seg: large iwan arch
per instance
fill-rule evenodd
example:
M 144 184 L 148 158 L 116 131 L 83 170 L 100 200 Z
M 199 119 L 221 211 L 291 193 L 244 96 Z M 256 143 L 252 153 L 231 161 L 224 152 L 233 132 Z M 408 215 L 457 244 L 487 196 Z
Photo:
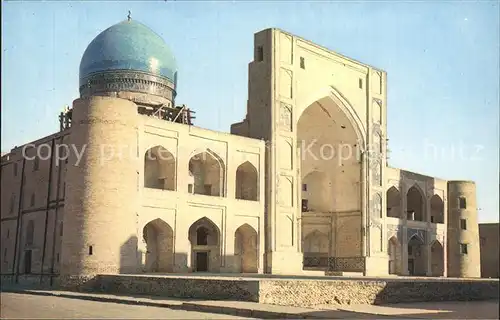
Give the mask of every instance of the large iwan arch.
M 350 260 L 363 255 L 365 243 L 360 235 L 363 224 L 363 208 L 366 196 L 363 192 L 363 186 L 365 182 L 363 175 L 363 161 L 358 157 L 364 141 L 362 132 L 349 109 L 333 92 L 332 93 L 313 102 L 303 110 L 297 122 L 297 148 L 301 150 L 298 160 L 301 174 L 301 198 L 299 202 L 303 208 L 303 216 L 311 216 L 317 213 L 333 215 L 349 212 L 349 217 L 339 216 L 339 224 L 344 226 L 333 231 L 339 241 L 336 245 L 335 256 Z M 303 226 L 307 228 L 308 220 L 304 219 Z M 306 240 L 303 234 L 302 240 Z M 348 265 L 346 269 L 352 268 Z

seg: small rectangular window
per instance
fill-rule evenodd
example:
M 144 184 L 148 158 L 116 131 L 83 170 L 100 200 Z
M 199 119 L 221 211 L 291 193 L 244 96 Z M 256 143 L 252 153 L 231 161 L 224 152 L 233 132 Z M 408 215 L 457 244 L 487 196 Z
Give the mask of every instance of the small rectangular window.
M 264 57 L 263 48 L 262 46 L 258 46 L 256 49 L 256 61 L 259 61 L 257 62 L 263 61 L 263 55 Z
M 302 191 L 307 191 L 307 184 L 302 184 Z
M 13 213 L 15 205 L 15 196 L 13 195 L 11 196 L 10 209 L 10 213 Z
M 34 192 L 31 196 L 30 202 L 30 206 L 34 206 L 35 204 L 35 194 Z
M 467 230 L 467 226 L 466 219 L 460 219 L 460 228 L 463 230 Z
M 434 216 L 431 216 L 431 223 L 434 223 Z
M 10 235 L 10 229 L 7 229 L 7 237 L 6 235 L 7 239 L 9 239 Z
M 3 256 L 4 262 L 7 256 L 7 248 L 4 248 L 4 252 Z
M 308 206 L 308 200 L 306 199 L 302 199 L 301 208 L 302 206 L 302 212 L 307 212 L 309 211 Z
M 26 227 L 26 245 L 30 246 L 33 245 L 35 228 L 34 220 L 29 220 Z
M 39 170 L 39 159 L 40 158 L 36 157 L 34 159 L 33 167 L 33 171 L 35 171 Z
M 300 68 L 305 69 L 305 61 L 304 57 L 300 57 Z
M 189 194 L 193 193 L 193 184 L 188 184 L 188 193 L 191 193 Z
M 360 77 L 359 79 L 358 84 L 359 85 L 359 89 L 362 89 L 363 87 L 363 81 Z
M 464 255 L 468 254 L 468 249 L 467 244 L 460 244 L 460 251 L 462 255 Z
M 89 246 L 89 255 L 93 255 L 93 246 Z
M 466 209 L 466 198 L 462 197 L 460 197 L 459 200 L 459 208 L 462 209 Z

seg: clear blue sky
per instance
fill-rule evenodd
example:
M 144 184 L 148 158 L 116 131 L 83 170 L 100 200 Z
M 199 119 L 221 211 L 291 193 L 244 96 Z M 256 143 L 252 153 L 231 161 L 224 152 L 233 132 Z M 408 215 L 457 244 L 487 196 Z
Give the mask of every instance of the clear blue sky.
M 2 3 L 2 151 L 58 130 L 58 111 L 78 97 L 78 70 L 81 57 L 88 43 L 102 30 L 126 18 L 128 9 L 132 11 L 132 18 L 143 22 L 161 35 L 173 49 L 179 64 L 178 103 L 184 103 L 197 111 L 196 125 L 215 130 L 228 131 L 231 123 L 239 121 L 245 117 L 247 93 L 247 67 L 253 56 L 253 33 L 269 27 L 278 27 L 360 61 L 388 71 L 388 131 L 391 154 L 389 165 L 446 179 L 473 180 L 477 182 L 480 221 L 498 221 L 499 191 L 499 6 L 497 1 L 468 2 L 380 2 L 370 1 L 355 3 L 335 2 L 250 1 L 246 2 L 142 1 L 105 2 L 101 1 L 73 2 L 10 1 Z M 438 148 L 440 155 L 433 156 L 428 142 Z M 457 151 L 463 145 L 463 156 Z

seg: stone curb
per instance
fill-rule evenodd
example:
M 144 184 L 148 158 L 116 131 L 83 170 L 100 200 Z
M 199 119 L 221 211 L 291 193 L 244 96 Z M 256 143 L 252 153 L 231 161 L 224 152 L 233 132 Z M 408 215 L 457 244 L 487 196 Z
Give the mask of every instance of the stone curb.
M 173 303 L 164 302 L 144 301 L 148 298 L 121 297 L 117 296 L 113 297 L 101 296 L 89 294 L 70 293 L 43 291 L 18 288 L 2 288 L 0 292 L 18 293 L 45 296 L 50 296 L 91 301 L 114 303 L 119 303 L 133 305 L 148 306 L 165 308 L 188 311 L 192 311 L 212 313 L 236 316 L 256 318 L 267 319 L 331 319 L 331 316 L 323 315 L 325 316 L 308 314 L 292 313 L 277 312 L 247 308 L 242 308 L 218 306 L 199 304 L 190 302 L 188 303 L 182 302 L 177 304 Z M 313 312 L 318 310 L 310 310 Z

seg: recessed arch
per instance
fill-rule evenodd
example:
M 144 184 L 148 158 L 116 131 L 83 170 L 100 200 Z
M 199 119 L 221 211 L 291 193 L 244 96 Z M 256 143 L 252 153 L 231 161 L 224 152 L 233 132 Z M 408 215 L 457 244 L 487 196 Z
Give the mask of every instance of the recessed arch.
M 302 249 L 304 256 L 304 260 L 303 264 L 304 268 L 324 268 L 328 266 L 329 249 L 330 245 L 330 240 L 328 234 L 322 232 L 316 229 L 315 229 L 304 236 L 303 240 L 303 244 Z
M 373 217 L 378 218 L 382 218 L 382 212 L 383 202 L 382 197 L 380 193 L 376 193 L 373 195 L 372 206 L 372 213 Z
M 236 229 L 234 237 L 235 245 L 235 256 L 237 257 L 236 262 L 239 263 L 239 268 L 240 272 L 245 273 L 257 273 L 258 271 L 259 260 L 258 257 L 258 234 L 256 230 L 251 226 L 246 223 Z
M 444 274 L 444 248 L 440 241 L 438 240 L 434 240 L 431 245 L 431 275 L 437 277 L 443 276 Z
M 188 172 L 193 178 L 193 186 L 187 188 L 192 190 L 194 194 L 223 197 L 225 193 L 225 170 L 226 170 L 224 162 L 216 153 L 208 149 L 204 151 L 195 153 L 190 157 Z
M 393 236 L 389 239 L 388 244 L 389 266 L 389 274 L 401 274 L 401 245 L 399 241 L 396 236 Z
M 425 221 L 425 209 L 424 194 L 422 190 L 415 183 L 408 191 L 406 196 L 407 198 L 407 206 L 408 220 Z
M 144 268 L 146 272 L 173 272 L 173 242 L 174 236 L 172 227 L 162 219 L 158 218 L 147 223 L 143 229 L 143 239 L 146 244 L 146 256 Z
M 162 146 L 158 145 L 146 150 L 144 157 L 144 187 L 149 188 L 176 191 L 176 159 L 170 151 Z
M 436 194 L 431 197 L 430 203 L 431 211 L 431 222 L 436 223 L 444 223 L 444 203 L 442 199 L 439 195 Z
M 191 267 L 193 271 L 200 272 L 218 272 L 220 269 L 220 239 L 221 235 L 219 227 L 211 220 L 207 217 L 203 217 L 194 222 L 190 227 L 188 231 L 188 238 L 191 245 Z
M 417 234 L 415 234 L 410 237 L 407 245 L 408 267 L 408 271 L 409 275 L 413 275 L 424 276 L 426 275 L 426 268 L 425 249 L 425 245 L 424 240 Z
M 254 165 L 248 161 L 246 161 L 238 166 L 236 173 L 236 199 L 248 200 L 257 201 L 259 194 L 259 185 L 258 172 Z
M 386 193 L 387 203 L 387 217 L 402 218 L 401 215 L 401 195 L 399 191 L 395 186 L 391 186 L 387 191 Z

